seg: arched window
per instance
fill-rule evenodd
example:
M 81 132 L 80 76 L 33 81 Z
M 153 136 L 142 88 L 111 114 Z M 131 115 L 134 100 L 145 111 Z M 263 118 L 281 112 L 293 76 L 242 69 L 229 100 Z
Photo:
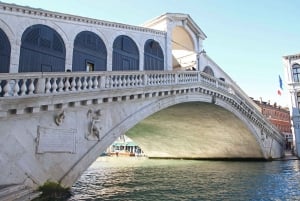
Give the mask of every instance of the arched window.
M 162 50 L 158 42 L 155 41 L 151 39 L 150 39 L 146 41 L 144 48 L 144 70 L 164 70 L 164 59 Z
M 105 44 L 99 36 L 92 32 L 87 31 L 83 31 L 78 34 L 75 39 L 74 44 L 73 57 L 73 61 L 72 70 L 75 71 L 105 71 L 108 69 L 106 68 L 107 62 L 107 52 Z
M 40 25 L 34 25 L 26 29 L 22 36 L 22 41 L 20 55 L 19 68 L 19 72 L 60 72 L 65 70 L 65 46 L 63 41 L 59 34 L 53 29 L 47 26 L 38 24 Z
M 300 80 L 300 65 L 298 64 L 294 64 L 292 67 L 293 74 L 293 78 L 294 82 L 299 82 Z
M 297 103 L 298 105 L 297 104 L 299 110 L 300 108 L 300 92 L 298 92 L 297 95 Z
M 11 50 L 11 46 L 9 40 L 7 36 L 1 28 L 0 30 L 0 73 L 7 73 L 9 72 L 10 58 Z
M 139 54 L 137 46 L 133 40 L 127 36 L 123 35 L 121 35 L 116 38 L 113 44 L 113 55 L 112 70 L 115 71 L 127 71 L 129 70 L 134 71 L 138 71 L 139 69 Z
M 207 66 L 206 66 L 203 71 L 205 73 L 209 75 L 214 76 L 214 73 L 211 67 Z

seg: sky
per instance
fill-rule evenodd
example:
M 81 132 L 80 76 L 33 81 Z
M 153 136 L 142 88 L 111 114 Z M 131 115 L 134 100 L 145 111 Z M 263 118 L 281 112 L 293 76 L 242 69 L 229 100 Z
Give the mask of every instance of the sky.
M 282 57 L 286 55 L 297 54 L 300 52 L 300 28 L 299 24 L 300 14 L 299 10 L 300 4 L 300 0 L 188 0 L 50 0 L 0 0 L 2 2 L 15 4 L 75 15 L 109 21 L 133 25 L 140 25 L 167 12 L 189 14 L 191 17 L 207 36 L 203 43 L 203 46 L 208 56 L 214 60 L 249 96 L 257 100 L 261 98 L 265 101 L 275 102 L 282 106 L 287 106 L 290 102 L 289 93 L 286 87 Z M 283 94 L 280 96 L 276 93 L 279 88 L 279 74 L 282 78 L 283 82 Z

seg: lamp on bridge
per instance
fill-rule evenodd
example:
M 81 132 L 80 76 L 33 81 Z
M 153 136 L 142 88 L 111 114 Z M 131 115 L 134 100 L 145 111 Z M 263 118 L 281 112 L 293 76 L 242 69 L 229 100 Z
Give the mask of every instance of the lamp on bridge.
M 197 70 L 200 71 L 200 55 L 202 54 L 206 54 L 206 52 L 203 48 L 197 55 Z

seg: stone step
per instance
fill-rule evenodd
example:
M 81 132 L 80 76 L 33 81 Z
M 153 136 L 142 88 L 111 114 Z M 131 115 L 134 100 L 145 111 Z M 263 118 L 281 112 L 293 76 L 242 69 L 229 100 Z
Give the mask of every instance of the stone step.
M 34 199 L 34 198 L 39 196 L 41 194 L 38 192 L 36 192 L 32 189 L 22 184 L 14 184 L 16 185 L 12 185 L 2 186 L 0 189 L 0 201 L 22 201 L 29 200 L 27 201 Z

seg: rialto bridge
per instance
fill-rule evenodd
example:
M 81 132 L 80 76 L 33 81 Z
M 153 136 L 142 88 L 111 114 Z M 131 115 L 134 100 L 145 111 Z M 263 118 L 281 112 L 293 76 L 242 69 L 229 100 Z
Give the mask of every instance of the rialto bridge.
M 134 26 L 104 21 L 9 4 L 0 3 L 0 92 L 0 170 L 0 185 L 19 184 L 24 183 L 29 186 L 34 187 L 41 185 L 49 179 L 70 187 L 98 156 L 121 135 L 129 132 L 149 157 L 205 159 L 271 159 L 283 157 L 284 139 L 276 128 L 260 113 L 255 104 L 238 86 L 203 50 L 202 43 L 206 36 L 189 15 L 167 13 L 141 26 Z M 162 127 L 166 130 L 172 130 L 172 134 L 157 133 L 153 130 L 133 132 L 143 122 L 149 123 L 148 128 Z M 155 115 L 163 116 L 168 113 L 170 118 L 166 122 L 155 121 Z M 177 126 L 169 123 L 173 120 L 179 122 Z

